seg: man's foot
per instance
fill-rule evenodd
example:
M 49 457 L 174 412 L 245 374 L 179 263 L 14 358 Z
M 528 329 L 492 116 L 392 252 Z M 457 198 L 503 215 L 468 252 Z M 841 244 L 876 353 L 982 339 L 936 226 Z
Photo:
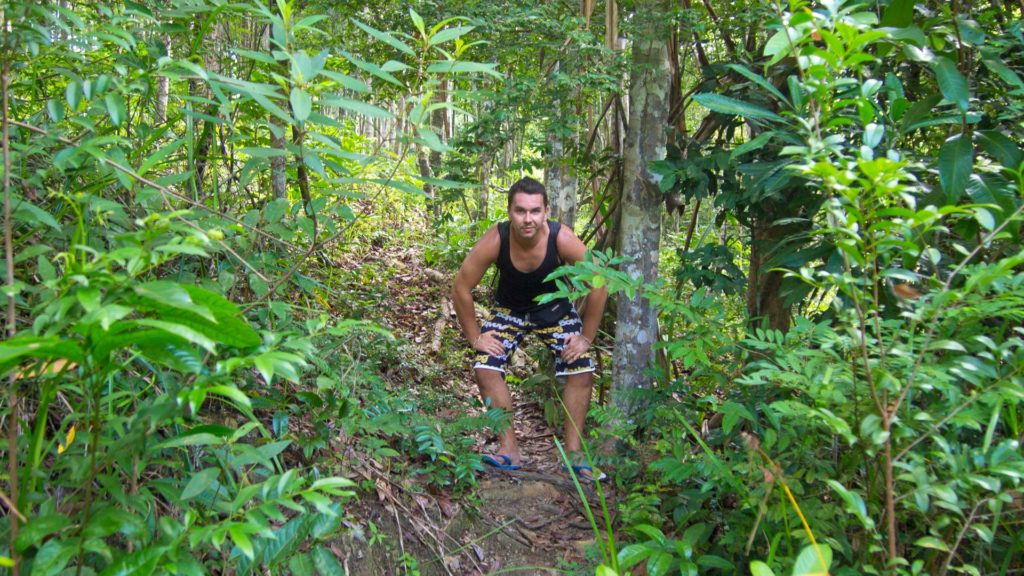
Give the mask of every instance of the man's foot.
M 607 479 L 607 475 L 599 470 L 594 470 L 590 465 L 584 464 L 577 465 L 571 465 L 572 473 L 582 481 L 592 483 L 603 481 Z M 562 470 L 567 472 L 570 470 L 563 465 Z
M 483 454 L 482 457 L 484 464 L 504 470 L 517 470 L 521 468 L 520 464 L 515 464 L 510 456 L 499 453 L 494 455 L 488 454 Z

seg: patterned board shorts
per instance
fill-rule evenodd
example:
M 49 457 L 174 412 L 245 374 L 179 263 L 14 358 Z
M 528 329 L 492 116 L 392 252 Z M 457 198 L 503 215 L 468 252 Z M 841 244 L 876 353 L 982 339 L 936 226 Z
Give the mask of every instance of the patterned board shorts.
M 491 316 L 482 326 L 481 333 L 497 331 L 505 350 L 505 354 L 501 356 L 493 356 L 481 353 L 475 355 L 474 369 L 484 369 L 505 372 L 505 366 L 526 334 L 532 333 L 537 335 L 555 356 L 555 376 L 565 376 L 593 372 L 597 369 L 592 354 L 588 351 L 570 364 L 561 358 L 565 338 L 570 335 L 582 333 L 582 323 L 574 306 L 555 324 L 541 325 L 531 320 L 528 314 L 516 313 L 507 308 L 493 307 Z

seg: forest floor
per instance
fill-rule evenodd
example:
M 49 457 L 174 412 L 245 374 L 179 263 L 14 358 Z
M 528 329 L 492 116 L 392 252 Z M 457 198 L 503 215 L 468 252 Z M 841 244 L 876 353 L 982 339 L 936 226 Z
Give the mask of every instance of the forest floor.
M 351 574 L 483 574 L 504 573 L 531 574 L 572 573 L 592 547 L 595 538 L 576 487 L 563 468 L 555 442 L 556 432 L 545 415 L 544 402 L 535 388 L 512 385 L 515 407 L 514 422 L 521 445 L 524 466 L 518 472 L 488 468 L 478 474 L 475 492 L 459 499 L 434 488 L 424 491 L 415 479 L 395 477 L 393 469 L 347 448 L 347 467 L 377 486 L 376 498 L 363 494 L 353 513 L 364 522 L 356 531 L 372 525 L 376 533 L 339 542 L 335 551 Z M 468 354 L 448 294 L 454 270 L 435 271 L 425 265 L 421 250 L 386 241 L 359 254 L 349 253 L 337 265 L 345 271 L 370 266 L 387 272 L 387 287 L 378 286 L 377 320 L 404 343 L 402 366 L 385 369 L 385 376 L 393 386 L 406 386 L 421 407 L 430 405 L 439 421 L 462 416 L 482 413 Z M 539 368 L 526 352 L 519 351 L 512 371 L 524 379 Z M 478 453 L 495 453 L 496 440 L 479 433 L 473 449 Z M 600 502 L 593 484 L 583 486 L 600 525 Z M 610 511 L 615 509 L 611 483 L 607 481 L 601 486 Z M 478 304 L 486 301 L 486 286 L 477 297 L 479 316 L 485 310 Z

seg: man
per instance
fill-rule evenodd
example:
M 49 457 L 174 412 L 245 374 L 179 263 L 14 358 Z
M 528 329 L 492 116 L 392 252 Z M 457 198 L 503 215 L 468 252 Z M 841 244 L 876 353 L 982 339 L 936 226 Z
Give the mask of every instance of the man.
M 582 431 L 591 396 L 595 365 L 590 349 L 598 328 L 607 297 L 606 288 L 591 291 L 584 302 L 582 323 L 571 301 L 561 299 L 542 305 L 536 303 L 536 297 L 556 290 L 555 282 L 543 280 L 563 263 L 572 264 L 585 258 L 586 248 L 570 229 L 548 219 L 548 199 L 543 184 L 527 176 L 514 183 L 508 193 L 508 220 L 489 229 L 467 255 L 456 277 L 452 292 L 454 307 L 464 335 L 477 353 L 473 370 L 485 403 L 513 414 L 512 399 L 504 377 L 505 366 L 524 336 L 529 333 L 536 334 L 555 355 L 556 376 L 567 376 L 563 399 L 568 415 L 563 429 L 566 451 L 576 457 L 573 468 L 582 479 L 594 480 L 593 472 L 580 456 Z M 494 307 L 489 318 L 481 327 L 476 322 L 472 291 L 492 264 L 497 265 L 499 276 Z M 512 421 L 500 435 L 497 453 L 483 455 L 484 463 L 504 469 L 519 469 L 521 457 Z

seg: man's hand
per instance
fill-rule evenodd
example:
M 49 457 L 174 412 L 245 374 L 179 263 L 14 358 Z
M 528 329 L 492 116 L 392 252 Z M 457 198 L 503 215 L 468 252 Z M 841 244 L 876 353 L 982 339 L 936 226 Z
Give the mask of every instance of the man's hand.
M 561 356 L 564 361 L 571 364 L 577 360 L 590 349 L 591 343 L 588 339 L 581 334 L 571 334 L 566 337 Z
M 495 331 L 488 331 L 480 334 L 472 344 L 473 349 L 479 352 L 485 353 L 491 356 L 495 356 L 500 357 L 505 355 L 506 351 L 502 343 L 502 340 Z

